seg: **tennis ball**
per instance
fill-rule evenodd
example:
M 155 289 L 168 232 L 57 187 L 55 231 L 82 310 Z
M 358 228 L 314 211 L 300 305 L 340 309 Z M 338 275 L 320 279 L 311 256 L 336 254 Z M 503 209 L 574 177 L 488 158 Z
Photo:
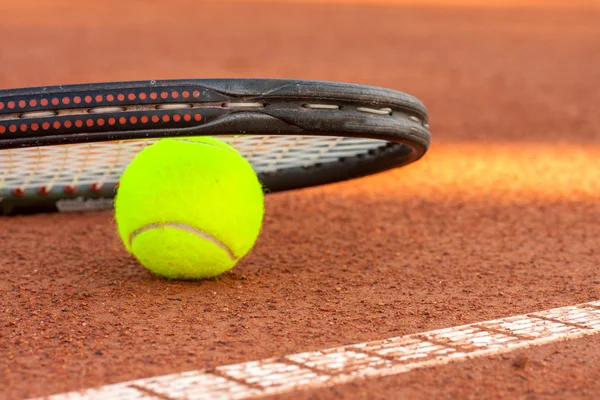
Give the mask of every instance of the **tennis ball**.
M 127 250 L 154 274 L 171 279 L 202 279 L 214 277 L 232 268 L 253 246 L 260 232 L 264 211 L 264 196 L 261 184 L 248 161 L 232 147 L 221 141 L 208 137 L 181 138 L 170 138 L 162 139 L 139 152 L 125 170 L 120 180 L 115 201 L 115 218 L 120 236 Z

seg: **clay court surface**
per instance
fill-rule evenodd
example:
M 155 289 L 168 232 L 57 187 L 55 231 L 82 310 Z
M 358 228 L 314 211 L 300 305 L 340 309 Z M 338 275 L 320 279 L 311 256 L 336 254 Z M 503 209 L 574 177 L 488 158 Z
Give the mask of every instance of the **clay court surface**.
M 600 8 L 591 2 L 493 2 L 489 3 L 438 1 L 414 5 L 407 1 L 351 2 L 106 1 L 85 4 L 59 0 L 48 2 L 28 1 L 0 3 L 0 88 L 127 80 L 225 77 L 262 77 L 334 80 L 388 87 L 418 96 L 429 109 L 433 144 L 424 159 L 407 167 L 353 181 L 267 196 L 264 228 L 255 249 L 234 270 L 211 282 L 170 282 L 153 277 L 128 254 L 118 240 L 111 212 L 0 218 L 0 399 L 25 399 L 142 378 L 201 369 L 394 337 L 600 300 L 600 33 Z M 288 392 L 279 396 L 294 399 L 369 398 L 597 398 L 600 393 L 600 336 L 590 336 L 330 387 Z

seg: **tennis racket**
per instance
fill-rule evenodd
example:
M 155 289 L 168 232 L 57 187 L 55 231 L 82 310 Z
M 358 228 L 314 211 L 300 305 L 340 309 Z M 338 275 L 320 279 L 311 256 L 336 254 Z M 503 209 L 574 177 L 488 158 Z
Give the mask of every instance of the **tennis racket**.
M 121 173 L 138 152 L 160 138 L 204 135 L 217 136 L 234 146 L 252 165 L 268 193 L 325 184 L 364 176 L 409 164 L 421 158 L 429 148 L 430 140 L 427 110 L 419 100 L 407 94 L 383 88 L 334 82 L 268 79 L 207 79 L 122 82 L 0 90 L 0 212 L 5 215 L 25 213 L 111 209 Z

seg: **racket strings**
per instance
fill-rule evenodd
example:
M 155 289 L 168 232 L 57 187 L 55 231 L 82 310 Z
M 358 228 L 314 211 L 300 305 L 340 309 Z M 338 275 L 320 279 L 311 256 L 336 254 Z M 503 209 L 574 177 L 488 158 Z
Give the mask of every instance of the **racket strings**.
M 124 170 L 131 161 L 142 149 L 156 141 L 154 138 L 144 140 L 134 140 L 9 149 L 0 152 L 0 197 L 29 194 L 45 195 L 53 191 L 73 193 L 82 187 L 86 190 L 97 191 L 106 186 L 116 186 Z M 300 167 L 307 168 L 326 163 L 339 161 L 345 158 L 369 154 L 387 145 L 387 141 L 357 138 L 304 136 L 265 136 L 225 136 L 219 137 L 234 147 L 249 161 L 257 173 L 276 173 L 277 171 Z

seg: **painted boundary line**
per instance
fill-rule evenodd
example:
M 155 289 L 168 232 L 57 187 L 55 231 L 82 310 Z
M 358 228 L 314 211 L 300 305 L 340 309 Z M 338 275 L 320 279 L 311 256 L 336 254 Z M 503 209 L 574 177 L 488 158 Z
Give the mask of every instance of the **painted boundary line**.
M 74 392 L 59 394 L 37 399 L 56 400 L 109 400 L 244 399 L 284 393 L 305 389 L 325 387 L 366 378 L 400 374 L 416 369 L 442 365 L 455 361 L 508 352 L 519 349 L 600 333 L 600 301 L 586 303 L 455 327 L 328 349 L 218 367 L 213 370 L 199 370 L 137 380 Z

